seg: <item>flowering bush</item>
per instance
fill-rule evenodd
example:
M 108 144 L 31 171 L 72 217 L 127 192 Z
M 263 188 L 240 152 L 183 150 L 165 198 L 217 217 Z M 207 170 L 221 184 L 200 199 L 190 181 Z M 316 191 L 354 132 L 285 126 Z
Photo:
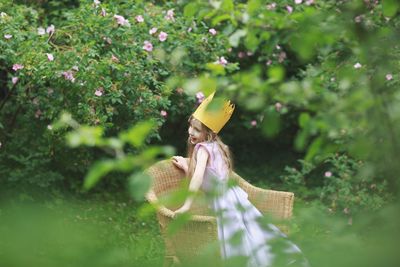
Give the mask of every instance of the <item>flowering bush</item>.
M 53 133 L 51 124 L 63 110 L 70 112 L 79 123 L 104 126 L 108 135 L 127 128 L 136 122 L 153 118 L 161 125 L 170 114 L 184 113 L 194 104 L 195 98 L 182 95 L 182 90 L 167 81 L 173 75 L 195 76 L 208 63 L 215 61 L 225 53 L 225 44 L 220 36 L 210 34 L 207 24 L 185 20 L 177 9 L 157 6 L 151 3 L 134 5 L 119 1 L 104 3 L 100 1 L 81 1 L 79 8 L 65 10 L 61 17 L 55 19 L 50 23 L 43 23 L 37 10 L 31 7 L 7 3 L 0 4 L 0 27 L 2 35 L 0 39 L 2 81 L 4 85 L 0 104 L 2 133 L 0 134 L 1 148 L 1 178 L 9 180 L 21 180 L 45 186 L 56 180 L 62 180 L 64 175 L 69 174 L 79 177 L 97 155 L 85 150 L 79 152 L 66 149 L 63 144 L 62 133 Z M 149 138 L 157 138 L 158 134 L 155 130 Z M 180 100 L 171 104 L 171 98 Z
M 318 199 L 328 208 L 329 212 L 334 213 L 339 212 L 349 217 L 362 211 L 376 211 L 380 209 L 392 199 L 392 195 L 389 191 L 388 184 L 386 180 L 379 177 L 374 177 L 371 164 L 356 160 L 344 155 L 337 154 L 329 157 L 322 164 L 317 166 L 307 161 L 300 161 L 300 168 L 286 167 L 286 173 L 281 176 L 287 190 L 296 191 L 300 197 L 307 199 Z

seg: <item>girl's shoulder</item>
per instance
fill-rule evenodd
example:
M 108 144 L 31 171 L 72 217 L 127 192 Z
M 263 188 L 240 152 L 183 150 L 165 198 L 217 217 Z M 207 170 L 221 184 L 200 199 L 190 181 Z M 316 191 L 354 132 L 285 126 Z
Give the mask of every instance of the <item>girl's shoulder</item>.
M 203 141 L 205 142 L 200 142 L 195 145 L 195 149 L 198 149 L 200 147 L 205 147 L 206 149 L 211 148 L 214 146 L 215 142 L 211 141 Z

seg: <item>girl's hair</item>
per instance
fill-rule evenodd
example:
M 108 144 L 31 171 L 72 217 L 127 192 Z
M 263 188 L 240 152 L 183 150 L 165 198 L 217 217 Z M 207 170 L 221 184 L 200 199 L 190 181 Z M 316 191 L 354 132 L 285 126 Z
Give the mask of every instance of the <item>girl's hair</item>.
M 228 168 L 229 174 L 232 172 L 233 168 L 233 163 L 231 153 L 229 147 L 223 143 L 219 136 L 206 126 L 202 123 L 201 122 L 202 128 L 202 132 L 203 130 L 206 134 L 206 139 L 205 141 L 209 142 L 214 141 L 216 142 L 222 154 L 223 159 L 225 162 Z M 188 173 L 189 177 L 192 177 L 196 164 L 196 158 L 194 154 L 194 149 L 195 145 L 194 145 L 190 142 L 190 138 L 189 136 L 187 142 L 188 154 L 189 162 Z M 190 124 L 193 119 L 195 119 L 192 115 L 188 120 L 189 124 Z

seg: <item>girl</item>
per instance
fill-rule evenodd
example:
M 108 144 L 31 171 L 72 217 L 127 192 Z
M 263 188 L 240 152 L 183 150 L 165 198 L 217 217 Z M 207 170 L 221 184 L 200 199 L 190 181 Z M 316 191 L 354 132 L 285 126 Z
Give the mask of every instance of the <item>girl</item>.
M 297 246 L 290 242 L 282 232 L 273 224 L 261 225 L 258 220 L 263 216 L 248 200 L 247 193 L 238 186 L 229 186 L 228 181 L 232 168 L 232 163 L 229 148 L 221 140 L 217 134 L 230 118 L 235 107 L 226 101 L 222 106 L 214 106 L 212 110 L 208 107 L 214 97 L 214 93 L 201 103 L 193 115 L 189 118 L 188 159 L 178 156 L 173 157 L 173 164 L 184 171 L 191 179 L 188 191 L 195 192 L 201 189 L 212 196 L 211 207 L 216 214 L 221 254 L 223 259 L 243 256 L 248 259 L 247 266 L 269 266 L 273 263 L 285 266 L 308 266 L 307 262 Z M 187 212 L 195 199 L 191 195 L 186 200 L 181 208 L 175 211 L 176 214 Z M 273 254 L 271 243 L 279 243 L 281 252 Z

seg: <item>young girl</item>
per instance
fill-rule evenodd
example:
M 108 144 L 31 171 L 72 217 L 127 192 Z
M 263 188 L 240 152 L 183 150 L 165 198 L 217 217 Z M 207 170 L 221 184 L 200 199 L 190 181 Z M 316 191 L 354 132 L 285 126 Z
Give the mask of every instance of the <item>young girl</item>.
M 228 181 L 232 168 L 232 163 L 229 148 L 221 140 L 217 134 L 231 117 L 234 107 L 227 101 L 221 107 L 207 108 L 213 98 L 214 93 L 201 103 L 193 115 L 189 118 L 188 159 L 178 156 L 173 157 L 173 164 L 183 170 L 191 179 L 188 191 L 195 192 L 201 189 L 207 193 L 212 193 L 211 207 L 216 214 L 221 254 L 223 259 L 243 256 L 248 258 L 247 266 L 270 266 L 274 263 L 283 266 L 308 266 L 307 262 L 297 246 L 289 241 L 286 237 L 278 228 L 271 224 L 261 225 L 258 220 L 263 216 L 248 200 L 247 193 L 238 186 L 229 186 Z M 189 211 L 194 199 L 191 195 L 186 200 L 181 208 L 175 211 L 175 215 Z M 272 250 L 272 243 L 279 244 L 281 252 L 273 254 Z M 240 242 L 234 242 L 234 239 L 239 237 Z

